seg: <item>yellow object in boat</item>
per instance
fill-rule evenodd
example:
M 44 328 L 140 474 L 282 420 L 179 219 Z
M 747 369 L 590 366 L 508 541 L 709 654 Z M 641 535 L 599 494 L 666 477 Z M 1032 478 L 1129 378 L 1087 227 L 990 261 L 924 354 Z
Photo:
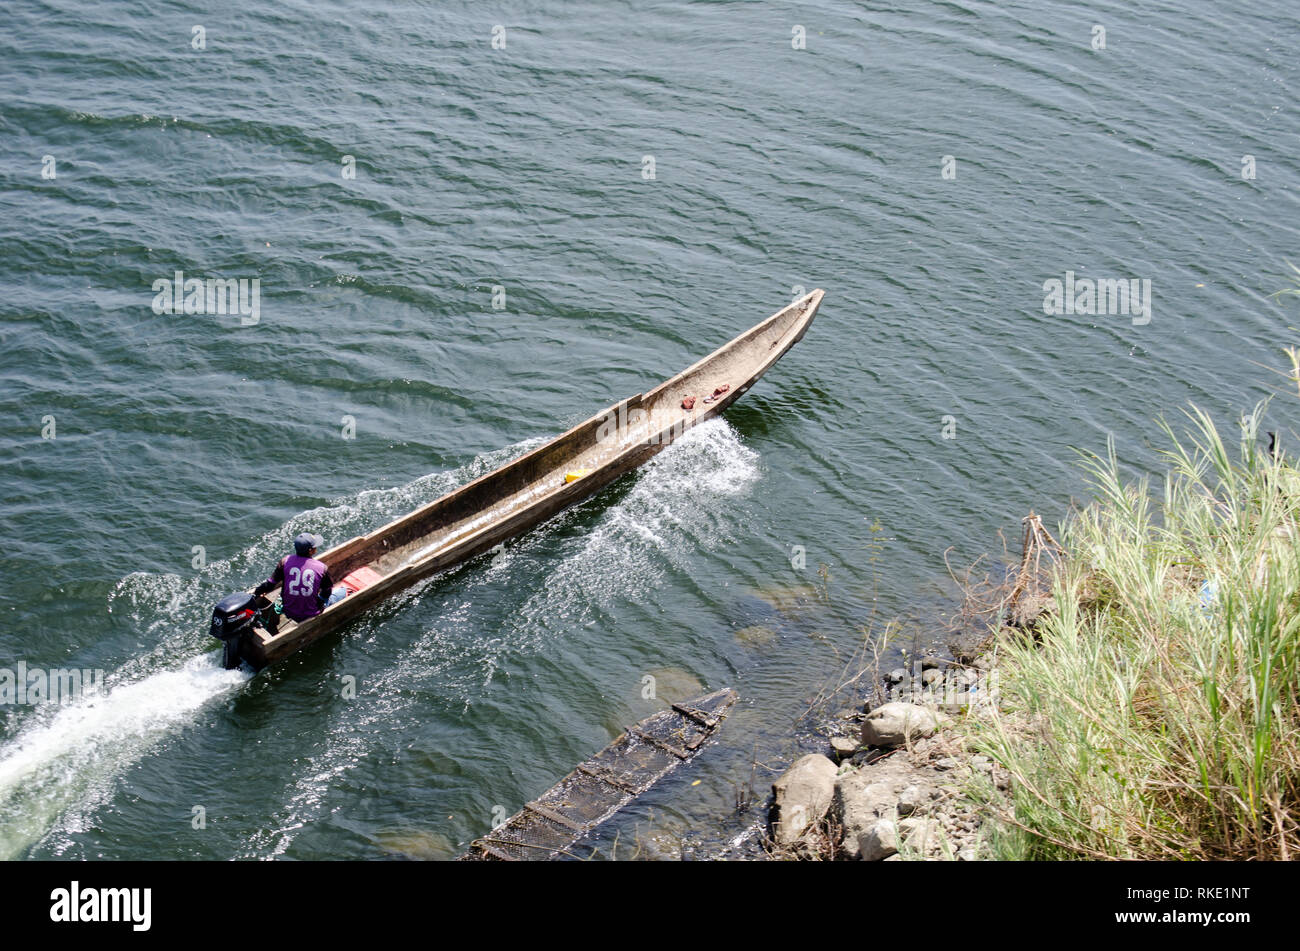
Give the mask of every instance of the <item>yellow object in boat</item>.
M 564 479 L 565 484 L 571 483 L 591 473 L 591 469 L 577 469 L 566 472 Z

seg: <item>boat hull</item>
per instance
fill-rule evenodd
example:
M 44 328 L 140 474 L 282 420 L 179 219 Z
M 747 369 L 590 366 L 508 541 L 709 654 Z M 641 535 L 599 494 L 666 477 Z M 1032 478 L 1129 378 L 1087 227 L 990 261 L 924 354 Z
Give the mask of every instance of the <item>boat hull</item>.
M 748 389 L 805 334 L 820 305 L 824 293 L 818 289 L 759 324 L 653 390 L 613 405 L 544 445 L 365 536 L 359 536 L 316 556 L 328 566 L 333 578 L 341 579 L 360 568 L 379 578 L 306 622 L 282 621 L 274 634 L 260 626 L 241 641 L 240 656 L 257 670 L 277 663 L 409 586 L 486 551 L 530 529 L 588 497 L 649 460 L 689 430 L 726 409 Z M 584 474 L 567 482 L 566 475 L 577 470 Z M 683 401 L 694 395 L 694 406 L 686 410 Z

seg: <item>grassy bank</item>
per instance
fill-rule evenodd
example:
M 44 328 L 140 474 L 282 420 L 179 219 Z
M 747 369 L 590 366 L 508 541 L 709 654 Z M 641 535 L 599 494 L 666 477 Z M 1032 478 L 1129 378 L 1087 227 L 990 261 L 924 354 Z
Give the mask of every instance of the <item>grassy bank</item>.
M 1086 461 L 1097 502 L 1073 515 L 1059 539 L 1065 554 L 1053 571 L 1051 605 L 1028 635 L 1000 639 L 996 651 L 1003 713 L 987 722 L 968 721 L 976 743 L 1011 772 L 1010 800 L 989 797 L 999 818 L 989 844 L 995 858 L 1288 859 L 1300 852 L 1300 533 L 1300 475 L 1286 455 L 1270 456 L 1255 411 L 1227 443 L 1207 416 L 1194 410 L 1184 433 L 1166 426 L 1168 470 L 1161 484 L 1124 480 L 1113 452 Z

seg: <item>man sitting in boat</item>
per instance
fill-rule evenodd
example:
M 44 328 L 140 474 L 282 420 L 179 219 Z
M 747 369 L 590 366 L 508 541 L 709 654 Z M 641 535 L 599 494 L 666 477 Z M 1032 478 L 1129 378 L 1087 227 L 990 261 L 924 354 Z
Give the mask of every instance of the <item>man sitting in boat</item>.
M 294 539 L 295 553 L 282 559 L 271 576 L 254 590 L 255 595 L 261 595 L 280 586 L 284 614 L 299 623 L 320 614 L 322 610 L 342 600 L 349 591 L 341 585 L 335 588 L 325 564 L 314 557 L 323 540 L 321 536 L 303 532 Z

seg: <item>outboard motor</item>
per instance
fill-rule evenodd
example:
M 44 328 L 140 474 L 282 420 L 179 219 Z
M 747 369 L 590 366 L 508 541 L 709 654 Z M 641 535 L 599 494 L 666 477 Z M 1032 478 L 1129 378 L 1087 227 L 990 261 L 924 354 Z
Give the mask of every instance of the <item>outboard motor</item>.
M 238 592 L 225 597 L 215 605 L 209 634 L 223 642 L 223 665 L 226 670 L 240 667 L 242 638 L 251 633 L 259 615 L 258 603 L 260 598 L 248 592 Z

